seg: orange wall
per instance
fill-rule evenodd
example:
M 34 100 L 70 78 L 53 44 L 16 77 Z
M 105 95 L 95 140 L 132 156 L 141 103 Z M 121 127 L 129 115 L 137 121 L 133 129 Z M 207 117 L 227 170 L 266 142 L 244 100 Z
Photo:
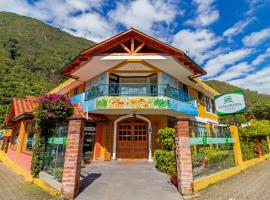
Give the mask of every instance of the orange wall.
M 74 92 L 76 88 L 78 88 L 78 94 L 83 93 L 85 90 L 85 86 L 86 85 L 83 84 L 79 85 L 79 86 L 75 88 L 71 89 L 69 93 L 70 97 L 73 97 L 75 95 Z
M 16 163 L 23 169 L 29 172 L 31 172 L 31 167 L 32 155 L 29 153 L 27 153 L 23 152 L 23 144 L 26 132 L 25 131 L 25 127 L 26 121 L 22 121 L 20 122 L 19 123 L 20 129 L 18 138 L 18 142 L 16 150 L 15 150 L 11 148 L 11 144 L 10 143 L 8 151 L 7 153 L 8 157 Z M 11 139 L 13 137 L 12 135 Z

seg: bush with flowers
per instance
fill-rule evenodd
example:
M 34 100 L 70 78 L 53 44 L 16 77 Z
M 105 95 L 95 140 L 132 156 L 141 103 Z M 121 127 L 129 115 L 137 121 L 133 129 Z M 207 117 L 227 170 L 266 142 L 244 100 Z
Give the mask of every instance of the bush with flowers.
M 71 116 L 73 112 L 73 108 L 69 98 L 56 94 L 49 94 L 39 98 L 39 105 L 35 111 L 35 118 L 38 131 L 36 135 L 36 139 L 35 144 L 33 150 L 31 170 L 33 177 L 37 177 L 39 173 L 43 168 L 45 159 L 45 154 L 46 146 L 48 139 L 52 135 L 54 128 L 55 130 L 56 123 L 61 123 L 67 121 L 70 116 Z

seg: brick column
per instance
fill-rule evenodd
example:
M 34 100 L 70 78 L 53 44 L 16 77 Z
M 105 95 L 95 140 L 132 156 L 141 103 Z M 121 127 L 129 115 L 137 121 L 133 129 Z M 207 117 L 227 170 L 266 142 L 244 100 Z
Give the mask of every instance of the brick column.
M 62 186 L 61 190 L 62 196 L 66 199 L 74 199 L 78 193 L 79 189 L 80 174 L 81 166 L 82 149 L 83 143 L 83 139 L 84 135 L 83 132 L 85 124 L 85 121 L 82 119 L 70 119 L 68 127 L 67 141 L 65 154 L 65 158 L 63 170 Z
M 176 124 L 175 122 L 176 136 L 176 154 L 177 170 L 178 188 L 179 192 L 183 194 L 184 195 L 191 195 L 193 192 L 193 181 L 192 164 L 191 151 L 190 147 L 189 126 L 189 121 L 187 120 L 181 119 L 177 119 Z

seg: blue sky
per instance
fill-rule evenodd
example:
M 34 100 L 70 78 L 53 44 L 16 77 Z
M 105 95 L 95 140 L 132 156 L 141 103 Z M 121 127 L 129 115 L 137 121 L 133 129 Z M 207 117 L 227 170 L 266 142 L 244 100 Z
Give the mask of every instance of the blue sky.
M 74 35 L 83 37 L 98 42 L 110 37 L 130 27 L 136 28 L 146 33 L 183 50 L 189 48 L 189 55 L 209 73 L 202 79 L 215 79 L 260 92 L 270 94 L 270 0 L 226 0 L 221 1 L 213 0 L 192 0 L 188 1 L 166 0 L 139 0 L 135 1 L 85 0 L 0 0 L 0 10 L 13 12 L 19 14 L 36 18 L 70 33 Z

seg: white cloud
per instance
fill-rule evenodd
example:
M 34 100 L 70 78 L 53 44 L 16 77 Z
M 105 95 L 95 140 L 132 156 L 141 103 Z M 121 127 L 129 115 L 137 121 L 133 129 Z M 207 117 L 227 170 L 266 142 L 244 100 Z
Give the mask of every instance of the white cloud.
M 254 68 L 254 67 L 246 62 L 243 62 L 236 65 L 234 65 L 228 68 L 222 73 L 218 76 L 217 76 L 214 78 L 221 81 L 225 81 L 225 82 L 239 77 L 242 76 L 246 75 L 255 69 Z
M 264 54 L 261 54 L 258 56 L 256 58 L 252 63 L 252 65 L 258 65 L 265 61 L 266 59 L 270 57 L 270 46 L 265 52 Z
M 217 44 L 220 40 L 220 38 L 216 36 L 215 35 L 214 33 L 209 30 L 205 29 L 201 29 L 194 31 L 192 31 L 188 29 L 185 29 L 180 31 L 174 36 L 172 45 L 177 47 L 185 51 L 186 48 L 189 48 L 190 56 L 194 58 L 196 62 L 201 63 L 203 62 L 210 57 L 214 55 L 209 52 L 210 49 L 217 45 Z M 218 54 L 218 51 L 214 52 Z
M 251 18 L 248 18 L 244 20 L 242 20 L 236 23 L 230 28 L 225 31 L 224 30 L 223 36 L 230 38 L 243 32 L 246 27 L 257 18 L 253 17 L 249 17 Z
M 224 70 L 226 66 L 228 66 L 232 65 L 241 60 L 247 56 L 252 52 L 252 49 L 246 48 L 237 50 L 224 54 L 221 54 L 216 57 L 212 59 L 207 61 L 204 68 L 208 73 L 206 76 L 208 78 L 215 76 L 220 73 Z
M 125 1 L 118 3 L 116 9 L 109 13 L 109 17 L 117 23 L 119 23 L 123 25 L 127 28 L 133 27 L 138 29 L 144 32 L 149 34 L 153 34 L 154 24 L 158 22 L 162 22 L 168 24 L 172 22 L 175 18 L 177 14 L 181 14 L 183 12 L 175 6 L 177 5 L 166 0 L 158 0 L 154 1 L 148 0 L 139 0 L 135 1 L 132 1 L 128 3 Z
M 86 14 L 75 17 L 71 17 L 66 21 L 64 22 L 64 26 L 66 30 L 74 35 L 80 36 L 91 39 L 97 42 L 101 41 L 112 36 L 112 35 L 116 34 L 114 27 L 110 26 L 109 22 L 105 19 L 99 15 L 95 13 L 86 13 Z M 73 31 L 74 28 L 77 31 Z
M 244 37 L 242 40 L 242 42 L 245 44 L 243 45 L 250 46 L 255 46 L 262 43 L 262 42 L 267 40 L 270 39 L 270 28 L 265 28 L 267 29 L 263 29 L 257 32 L 254 32 L 249 35 Z
M 196 17 L 187 21 L 186 24 L 191 25 L 197 27 L 204 27 L 209 25 L 213 23 L 219 19 L 219 12 L 215 7 L 213 4 L 214 4 L 214 0 L 193 0 L 193 2 L 196 6 L 197 4 L 197 9 L 195 13 Z
M 251 16 L 255 14 L 255 12 L 256 12 L 261 8 L 267 5 L 267 4 L 269 5 L 270 4 L 270 0 L 247 0 L 248 5 L 249 3 L 249 9 L 246 11 L 245 15 Z
M 229 83 L 234 85 L 240 87 L 257 91 L 261 93 L 265 93 L 270 94 L 270 81 L 269 83 L 270 77 L 270 66 L 268 66 L 258 71 L 257 72 L 246 76 L 247 77 L 237 79 L 230 81 L 229 82 Z

